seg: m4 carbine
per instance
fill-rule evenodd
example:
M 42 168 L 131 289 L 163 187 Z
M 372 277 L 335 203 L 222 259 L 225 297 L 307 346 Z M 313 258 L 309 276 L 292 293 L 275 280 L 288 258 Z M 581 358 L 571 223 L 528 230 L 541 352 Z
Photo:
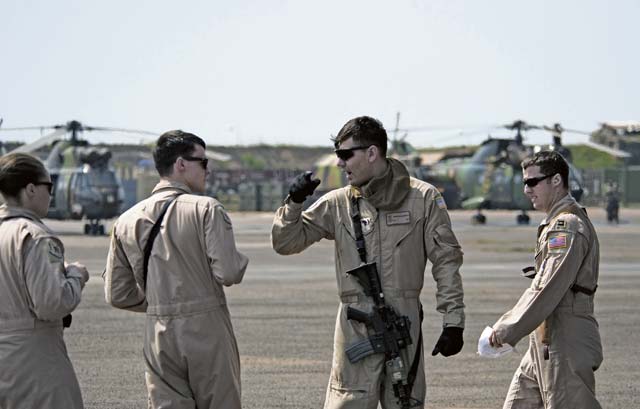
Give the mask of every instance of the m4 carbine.
M 386 373 L 391 376 L 394 393 L 403 409 L 412 407 L 410 395 L 413 383 L 409 381 L 408 370 L 400 352 L 412 343 L 410 332 L 410 322 L 407 316 L 399 316 L 392 307 L 385 303 L 380 281 L 375 262 L 364 264 L 346 273 L 355 277 L 364 290 L 365 295 L 372 297 L 374 304 L 372 311 L 368 313 L 347 306 L 347 319 L 365 324 L 371 335 L 367 338 L 350 345 L 345 351 L 350 362 L 355 363 L 370 355 L 381 353 L 385 354 L 385 361 Z

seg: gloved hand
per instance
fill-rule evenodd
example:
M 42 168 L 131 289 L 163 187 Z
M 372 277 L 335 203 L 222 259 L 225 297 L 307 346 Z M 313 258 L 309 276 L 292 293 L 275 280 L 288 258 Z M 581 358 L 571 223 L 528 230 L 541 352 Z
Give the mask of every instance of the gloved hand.
M 312 171 L 307 171 L 297 176 L 293 183 L 291 185 L 289 190 L 289 194 L 292 200 L 296 203 L 303 203 L 307 196 L 311 195 L 320 183 L 321 181 L 318 179 L 312 179 Z
M 463 340 L 463 328 L 455 327 L 445 327 L 442 332 L 432 352 L 432 357 L 440 353 L 446 357 L 457 354 L 462 348 L 464 343 Z

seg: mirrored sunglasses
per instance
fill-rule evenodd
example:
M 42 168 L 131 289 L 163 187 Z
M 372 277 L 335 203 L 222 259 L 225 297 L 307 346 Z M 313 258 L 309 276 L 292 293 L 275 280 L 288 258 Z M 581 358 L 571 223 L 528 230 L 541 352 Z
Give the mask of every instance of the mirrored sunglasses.
M 182 156 L 183 159 L 187 161 L 195 161 L 200 162 L 200 164 L 203 169 L 207 169 L 208 162 L 208 158 L 204 158 L 189 156 Z
M 538 185 L 538 183 L 548 178 L 554 176 L 552 175 L 546 175 L 544 176 L 536 177 L 524 179 L 523 181 L 524 185 L 532 188 Z
M 363 150 L 369 148 L 371 145 L 367 146 L 357 146 L 349 148 L 337 149 L 334 150 L 334 152 L 338 158 L 344 161 L 346 161 L 352 157 L 354 156 L 354 151 L 359 150 Z
M 52 182 L 35 182 L 34 185 L 43 185 L 47 186 L 48 191 L 50 195 L 53 194 L 54 186 Z

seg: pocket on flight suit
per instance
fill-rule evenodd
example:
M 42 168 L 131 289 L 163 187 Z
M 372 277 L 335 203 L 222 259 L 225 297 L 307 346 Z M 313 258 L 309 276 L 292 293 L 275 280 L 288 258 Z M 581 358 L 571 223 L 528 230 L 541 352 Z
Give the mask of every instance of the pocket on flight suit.
M 357 267 L 362 263 L 357 251 L 355 233 L 351 225 L 343 221 L 335 235 L 335 239 L 338 256 L 336 263 L 338 278 L 338 291 L 339 295 L 352 295 L 362 293 L 362 289 L 357 282 L 356 277 L 349 277 L 346 272 Z M 372 225 L 369 231 L 363 233 L 366 242 L 372 241 L 372 234 L 375 230 L 375 225 Z M 367 253 L 367 258 L 372 261 L 372 257 Z
M 406 263 L 410 260 L 411 265 L 426 265 L 426 258 L 424 240 L 424 236 L 418 227 L 422 225 L 423 218 L 414 221 L 410 224 L 393 226 L 387 227 L 393 243 L 395 242 L 393 257 L 393 271 L 389 272 L 396 287 L 404 290 L 411 289 L 409 290 L 419 289 L 423 287 L 424 274 L 414 275 L 406 274 L 407 270 Z
M 333 396 L 343 402 L 361 400 L 374 393 L 378 373 L 382 371 L 382 362 L 385 357 L 381 354 L 373 354 L 355 363 L 349 361 L 345 351 L 351 345 L 364 339 L 369 336 L 365 324 L 346 319 L 346 311 L 348 306 L 366 312 L 370 311 L 370 305 L 363 303 L 343 303 L 341 308 L 334 346 L 334 352 L 331 379 L 329 387 Z

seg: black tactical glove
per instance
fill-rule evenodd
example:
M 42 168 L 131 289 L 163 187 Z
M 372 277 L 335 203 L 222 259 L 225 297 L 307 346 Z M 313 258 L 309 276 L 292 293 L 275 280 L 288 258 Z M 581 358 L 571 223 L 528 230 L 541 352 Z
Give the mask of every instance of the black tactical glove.
M 298 175 L 290 187 L 289 192 L 292 201 L 298 203 L 303 203 L 307 196 L 311 195 L 320 183 L 321 181 L 318 179 L 311 179 L 312 173 L 311 171 L 307 171 L 299 175 Z
M 462 348 L 464 343 L 463 340 L 463 328 L 455 327 L 445 327 L 442 332 L 432 352 L 432 357 L 440 353 L 446 357 L 457 354 Z

